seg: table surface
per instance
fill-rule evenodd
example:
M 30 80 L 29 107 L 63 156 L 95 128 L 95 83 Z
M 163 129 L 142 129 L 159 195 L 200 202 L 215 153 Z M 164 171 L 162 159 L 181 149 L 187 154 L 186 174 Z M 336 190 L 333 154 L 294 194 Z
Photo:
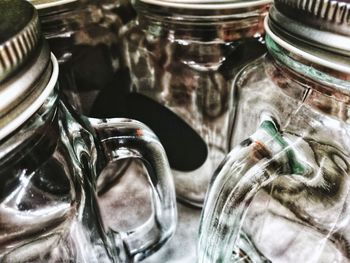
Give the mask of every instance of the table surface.
M 187 207 L 178 202 L 178 223 L 176 232 L 173 238 L 162 248 L 159 251 L 143 261 L 143 263 L 159 263 L 163 262 L 170 263 L 192 263 L 196 262 L 196 247 L 200 217 L 201 210 Z
M 138 226 L 147 220 L 152 213 L 152 208 L 150 196 L 150 188 L 145 176 L 141 176 L 145 172 L 143 166 L 138 162 L 133 161 L 129 168 L 120 176 L 108 183 L 113 186 L 109 188 L 104 193 L 100 195 L 98 199 L 104 224 L 109 227 L 118 231 L 129 230 Z M 177 202 L 178 214 L 178 222 L 175 234 L 161 249 L 141 262 L 145 263 L 191 263 L 196 262 L 196 247 L 201 209 L 189 207 Z M 105 170 L 105 174 L 101 174 L 101 178 L 111 176 L 115 171 L 118 164 L 114 164 Z

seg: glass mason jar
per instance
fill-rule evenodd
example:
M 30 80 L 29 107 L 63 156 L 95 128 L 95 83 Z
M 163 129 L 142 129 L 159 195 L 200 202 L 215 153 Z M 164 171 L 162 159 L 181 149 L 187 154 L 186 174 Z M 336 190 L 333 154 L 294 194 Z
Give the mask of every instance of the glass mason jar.
M 60 73 L 59 80 L 61 89 L 66 96 L 71 105 L 81 114 L 89 115 L 91 107 L 99 92 L 109 86 L 115 86 L 118 81 L 115 75 L 120 65 L 120 50 L 118 32 L 121 26 L 130 20 L 134 17 L 134 12 L 129 2 L 124 0 L 116 1 L 105 0 L 101 1 L 93 0 L 30 0 L 38 10 L 44 34 L 48 41 L 51 49 L 57 58 L 60 65 Z
M 37 13 L 33 6 L 22 0 L 0 1 L 0 10 L 8 10 L 0 19 L 0 95 L 0 176 L 1 180 L 0 191 L 0 262 L 133 262 L 138 261 L 154 252 L 166 242 L 174 233 L 176 221 L 176 207 L 175 192 L 169 167 L 164 150 L 154 134 L 144 125 L 139 122 L 127 119 L 90 119 L 77 117 L 74 111 L 70 111 L 59 98 L 57 82 L 58 74 L 58 64 L 40 33 Z M 142 225 L 126 232 L 119 232 L 105 227 L 99 213 L 99 207 L 96 200 L 96 182 L 103 169 L 118 160 L 126 158 L 137 158 L 143 161 L 148 171 L 147 181 L 152 185 L 153 211 L 152 216 Z
M 206 190 L 213 171 L 227 153 L 227 136 L 229 119 L 228 108 L 229 95 L 234 77 L 239 67 L 266 52 L 261 37 L 263 33 L 263 19 L 266 14 L 270 1 L 266 0 L 256 1 L 183 1 L 135 0 L 135 8 L 139 17 L 121 29 L 122 52 L 123 64 L 127 67 L 121 70 L 118 90 L 114 88 L 101 92 L 92 111 L 92 116 L 122 116 L 134 118 L 146 123 L 159 137 L 166 150 L 174 175 L 178 199 L 196 206 L 202 206 Z
M 209 191 L 202 217 L 198 250 L 200 262 L 325 262 L 350 262 L 349 236 L 350 222 L 349 205 L 350 179 L 350 66 L 349 3 L 340 1 L 310 1 L 308 6 L 297 0 L 276 0 L 265 23 L 268 54 L 245 67 L 238 75 L 234 84 L 235 102 L 233 109 L 235 116 L 232 137 L 233 149 L 216 172 Z
M 98 0 L 98 3 L 102 8 L 106 18 L 108 19 L 121 21 L 122 24 L 126 24 L 130 21 L 136 17 L 136 13 L 132 5 L 131 0 Z

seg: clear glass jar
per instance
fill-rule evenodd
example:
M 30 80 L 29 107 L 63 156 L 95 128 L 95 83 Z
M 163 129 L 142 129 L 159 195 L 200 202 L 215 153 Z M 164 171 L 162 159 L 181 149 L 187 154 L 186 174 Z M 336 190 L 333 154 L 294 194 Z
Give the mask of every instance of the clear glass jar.
M 3 183 L 0 188 L 0 215 L 1 219 L 0 238 L 0 260 L 5 263 L 22 262 L 137 262 L 158 250 L 174 233 L 176 222 L 176 210 L 175 197 L 170 170 L 166 170 L 165 154 L 153 134 L 144 126 L 139 123 L 128 120 L 92 120 L 90 124 L 85 123 L 69 112 L 63 103 L 58 101 L 56 89 L 50 95 L 38 112 L 9 138 L 1 141 L 0 173 Z M 120 158 L 141 158 L 140 154 L 145 155 L 149 166 L 149 173 L 152 178 L 149 182 L 154 186 L 153 205 L 156 209 L 144 224 L 135 229 L 124 232 L 106 227 L 101 218 L 96 197 L 96 182 L 104 167 Z M 142 134 L 142 138 L 137 136 Z
M 266 32 L 266 43 L 269 53 L 245 67 L 238 75 L 234 85 L 235 103 L 232 109 L 235 114 L 232 137 L 233 149 L 217 171 L 209 191 L 202 218 L 198 250 L 200 262 L 296 262 L 350 262 L 349 233 L 350 149 L 349 145 L 350 133 L 350 56 L 345 45 L 343 50 L 324 44 L 322 36 L 323 32 L 315 32 L 314 27 L 309 25 L 310 18 L 334 26 L 317 30 L 340 35 L 334 28 L 341 29 L 342 22 L 337 24 L 327 20 L 328 15 L 320 18 L 304 10 L 294 1 L 277 0 L 265 24 Z M 309 27 L 308 34 L 315 39 L 300 38 L 299 32 L 289 31 L 288 25 L 293 25 L 295 29 Z M 343 5 L 349 10 L 350 4 L 334 2 L 335 4 Z M 295 19 L 294 24 L 287 19 Z M 308 19 L 303 20 L 306 12 Z M 286 30 L 289 34 L 280 34 Z
M 111 19 L 112 21 L 119 20 L 123 25 L 128 23 L 130 21 L 136 17 L 136 13 L 132 5 L 131 0 L 98 0 L 98 4 L 102 7 L 106 19 Z
M 130 3 L 123 1 L 107 1 L 79 0 L 68 1 L 62 0 L 31 0 L 38 10 L 42 25 L 42 29 L 49 42 L 50 48 L 57 58 L 60 65 L 60 75 L 59 80 L 61 88 L 71 105 L 80 113 L 88 115 L 94 102 L 100 91 L 109 86 L 118 87 L 118 81 L 115 75 L 120 66 L 120 49 L 118 33 L 121 26 L 132 18 L 134 15 L 133 11 L 125 12 L 130 9 Z M 119 16 L 117 11 L 120 11 L 123 16 Z
M 178 199 L 196 206 L 202 205 L 207 187 L 213 171 L 222 160 L 227 152 L 227 138 L 229 118 L 228 104 L 232 81 L 238 69 L 247 62 L 262 55 L 265 51 L 261 36 L 263 35 L 263 19 L 267 11 L 270 1 L 229 1 L 223 2 L 205 1 L 149 1 L 137 0 L 134 5 L 139 17 L 121 29 L 123 60 L 127 68 L 122 70 L 120 81 L 120 89 L 106 89 L 98 98 L 92 112 L 92 116 L 113 116 L 118 115 L 137 119 L 145 123 L 156 132 L 165 148 L 174 174 Z M 113 106 L 117 100 L 119 106 Z
M 25 1 L 19 0 L 0 1 L 0 10 L 7 10 L 6 14 L 0 17 L 0 59 L 2 63 L 0 67 L 0 168 L 0 261 L 5 263 L 26 262 L 137 262 L 158 250 L 174 234 L 177 214 L 174 186 L 165 152 L 155 135 L 142 123 L 128 119 L 95 119 L 81 118 L 72 110 L 68 109 L 59 97 L 57 81 L 58 75 L 58 64 L 40 33 L 38 17 L 34 7 Z M 152 190 L 152 216 L 136 228 L 123 231 L 109 228 L 101 218 L 97 198 L 97 180 L 102 173 L 120 159 L 135 159 L 141 160 L 147 168 L 146 179 Z

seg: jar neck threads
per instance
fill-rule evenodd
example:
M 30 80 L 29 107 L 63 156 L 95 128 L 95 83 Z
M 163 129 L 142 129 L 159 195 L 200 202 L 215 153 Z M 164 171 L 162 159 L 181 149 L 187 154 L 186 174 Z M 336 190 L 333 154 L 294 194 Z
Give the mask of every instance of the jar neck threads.
M 267 33 L 266 38 L 266 44 L 269 52 L 276 61 L 290 69 L 295 72 L 320 84 L 324 86 L 330 87 L 338 92 L 343 93 L 350 96 L 350 74 L 331 68 L 321 65 L 315 63 L 299 56 L 299 55 L 287 50 L 274 41 Z
M 39 10 L 39 15 L 43 31 L 46 38 L 55 37 L 59 35 L 64 35 L 66 36 L 76 31 L 89 25 L 101 22 L 103 19 L 103 13 L 101 9 L 95 4 L 90 4 L 83 2 L 73 2 L 70 4 L 44 9 Z
M 58 96 L 58 89 L 53 89 L 48 96 L 45 101 L 37 111 L 37 112 L 24 122 L 22 126 L 15 130 L 7 137 L 1 139 L 0 150 L 0 158 L 1 162 L 6 161 L 6 156 L 17 149 L 19 147 L 23 147 L 23 143 L 32 146 L 33 140 L 31 140 L 35 137 L 52 136 L 47 130 L 52 125 L 55 120 L 54 118 L 57 114 Z
M 298 101 L 301 100 L 303 105 L 313 108 L 315 111 L 342 121 L 346 123 L 350 123 L 350 75 L 342 72 L 319 66 L 296 55 L 282 48 L 267 35 L 266 38 L 266 44 L 269 52 L 265 59 L 267 60 L 265 68 L 265 72 L 269 77 L 270 80 L 286 94 Z
M 262 35 L 264 31 L 263 24 L 263 20 L 267 13 L 269 5 L 267 4 L 247 8 L 214 10 L 188 9 L 170 7 L 147 4 L 140 1 L 136 1 L 135 7 L 139 16 L 138 19 L 139 25 L 145 30 L 154 35 L 167 35 L 172 34 L 178 39 L 201 41 L 212 41 L 231 42 L 243 38 L 258 37 Z

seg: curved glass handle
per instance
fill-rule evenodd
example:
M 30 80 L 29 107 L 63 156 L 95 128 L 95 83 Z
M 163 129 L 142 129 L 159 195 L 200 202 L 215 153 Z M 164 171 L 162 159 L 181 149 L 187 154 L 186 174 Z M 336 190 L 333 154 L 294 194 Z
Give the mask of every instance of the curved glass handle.
M 220 263 L 237 262 L 233 259 L 242 251 L 237 251 L 237 246 L 238 238 L 241 247 L 250 247 L 248 257 L 254 262 L 269 262 L 251 246 L 241 230 L 247 210 L 254 197 L 260 189 L 266 186 L 282 173 L 293 174 L 304 174 L 309 167 L 298 160 L 292 145 L 280 134 L 276 126 L 272 120 L 265 120 L 261 124 L 258 130 L 249 138 L 234 148 L 223 162 L 214 175 L 207 197 L 202 214 L 199 234 L 198 249 L 198 262 L 203 263 Z
M 176 200 L 173 180 L 164 149 L 153 132 L 143 124 L 139 122 L 127 119 L 98 119 L 88 118 L 96 133 L 97 137 L 102 145 L 108 163 L 109 162 L 127 158 L 138 158 L 142 160 L 148 172 L 147 179 L 152 187 L 152 198 L 154 209 L 154 217 L 149 220 L 135 230 L 128 232 L 115 234 L 117 239 L 121 237 L 127 250 L 127 254 L 135 261 L 139 261 L 153 253 L 173 235 L 175 231 L 177 220 Z

